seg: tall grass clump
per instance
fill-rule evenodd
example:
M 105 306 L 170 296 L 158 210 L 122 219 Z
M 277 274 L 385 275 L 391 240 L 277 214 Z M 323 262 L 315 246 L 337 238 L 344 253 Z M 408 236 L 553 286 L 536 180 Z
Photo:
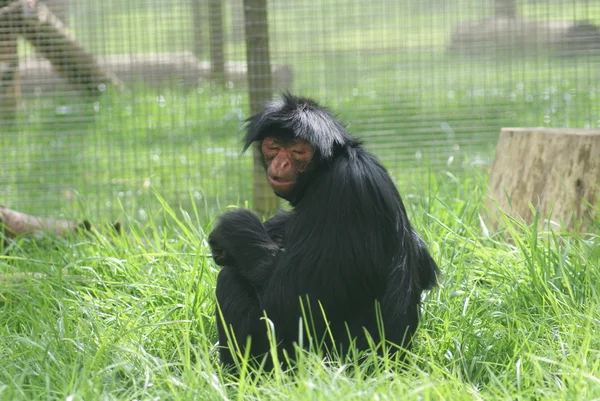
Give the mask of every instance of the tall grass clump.
M 526 225 L 510 219 L 501 233 L 487 232 L 480 217 L 485 186 L 483 179 L 474 176 L 457 179 L 442 173 L 429 175 L 424 188 L 402 188 L 412 220 L 429 245 L 442 270 L 441 286 L 425 295 L 422 321 L 406 363 L 369 357 L 364 365 L 351 357 L 325 362 L 312 353 L 303 353 L 293 373 L 276 370 L 269 374 L 248 368 L 238 379 L 219 369 L 216 348 L 214 285 L 217 269 L 210 259 L 205 237 L 212 224 L 196 210 L 177 210 L 157 195 L 161 208 L 142 223 L 128 220 L 122 237 L 104 233 L 68 238 L 25 238 L 3 245 L 0 260 L 0 400 L 125 400 L 308 399 L 312 400 L 547 399 L 597 399 L 600 395 L 600 304 L 598 297 L 600 278 L 600 239 L 595 235 L 542 231 L 539 224 Z

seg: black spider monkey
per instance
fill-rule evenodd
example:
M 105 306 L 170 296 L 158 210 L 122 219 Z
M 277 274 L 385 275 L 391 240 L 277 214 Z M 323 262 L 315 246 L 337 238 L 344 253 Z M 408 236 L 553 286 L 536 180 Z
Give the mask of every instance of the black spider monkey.
M 243 354 L 247 337 L 251 337 L 250 356 L 265 356 L 269 349 L 264 312 L 274 325 L 279 352 L 285 350 L 291 359 L 294 354 L 294 343 L 307 343 L 301 336 L 299 321 L 310 310 L 310 332 L 316 336 L 318 347 L 326 352 L 348 352 L 351 346 L 358 350 L 369 349 L 369 342 L 394 344 L 384 352 L 395 353 L 401 347 L 408 347 L 419 322 L 419 307 L 422 291 L 436 286 L 438 268 L 420 237 L 412 227 L 400 196 L 387 171 L 373 155 L 364 149 L 360 141 L 352 137 L 331 112 L 311 99 L 284 94 L 282 98 L 269 103 L 264 110 L 249 119 L 244 144 L 244 151 L 255 142 L 260 142 L 262 160 L 270 183 L 275 193 L 293 206 L 292 212 L 280 212 L 263 224 L 255 214 L 243 208 L 224 213 L 208 238 L 215 262 L 223 267 L 218 276 L 216 294 L 220 312 L 217 316 L 221 363 L 233 366 L 235 351 L 227 336 L 223 322 L 232 329 L 233 336 Z M 267 366 L 272 366 L 272 360 L 267 358 Z

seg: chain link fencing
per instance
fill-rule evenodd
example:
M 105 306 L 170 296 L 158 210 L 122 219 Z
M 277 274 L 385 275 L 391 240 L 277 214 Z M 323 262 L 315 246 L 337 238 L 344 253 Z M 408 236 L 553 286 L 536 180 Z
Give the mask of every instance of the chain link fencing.
M 518 126 L 599 128 L 600 120 L 597 92 L 600 88 L 600 2 L 580 0 L 366 0 L 261 1 L 253 0 L 86 0 L 0 1 L 0 203 L 29 213 L 57 216 L 79 214 L 115 220 L 125 214 L 144 221 L 161 207 L 156 192 L 170 205 L 209 217 L 225 205 L 253 201 L 253 153 L 240 154 L 244 119 L 250 115 L 253 90 L 268 94 L 286 90 L 313 97 L 334 110 L 390 170 L 404 194 L 427 184 L 429 173 L 458 177 L 467 172 L 486 172 L 491 164 L 500 127 Z

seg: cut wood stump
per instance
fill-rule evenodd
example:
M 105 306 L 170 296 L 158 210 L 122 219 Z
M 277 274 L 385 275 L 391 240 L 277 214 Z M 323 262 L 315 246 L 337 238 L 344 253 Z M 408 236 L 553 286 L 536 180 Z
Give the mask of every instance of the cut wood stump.
M 508 215 L 529 224 L 533 222 L 537 209 L 541 223 L 545 221 L 553 229 L 594 233 L 600 233 L 599 215 L 600 195 L 600 130 L 578 129 L 514 128 L 503 128 L 500 133 L 494 162 L 492 167 L 486 199 L 486 224 L 495 229 L 502 227 L 502 220 L 498 208 Z

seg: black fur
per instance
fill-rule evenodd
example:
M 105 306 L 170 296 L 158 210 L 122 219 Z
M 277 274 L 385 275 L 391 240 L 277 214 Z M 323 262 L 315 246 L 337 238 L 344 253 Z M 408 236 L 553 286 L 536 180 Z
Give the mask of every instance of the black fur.
M 294 207 L 293 212 L 281 212 L 263 224 L 254 213 L 240 209 L 223 215 L 208 239 L 216 262 L 223 267 L 218 277 L 216 295 L 225 322 L 232 327 L 237 342 L 243 351 L 247 336 L 252 336 L 251 354 L 258 357 L 268 351 L 265 322 L 261 319 L 264 311 L 274 325 L 280 349 L 293 356 L 293 343 L 299 341 L 299 319 L 305 312 L 311 316 L 310 331 L 326 352 L 334 347 L 340 352 L 348 352 L 352 341 L 358 350 L 368 349 L 368 336 L 377 343 L 382 339 L 378 327 L 378 314 L 382 317 L 385 340 L 399 346 L 408 346 L 419 321 L 419 307 L 422 291 L 435 286 L 438 269 L 421 239 L 411 226 L 400 196 L 388 173 L 377 159 L 363 148 L 361 142 L 353 138 L 333 114 L 313 101 L 287 94 L 267 106 L 264 111 L 250 118 L 244 149 L 268 135 L 291 135 L 308 140 L 316 151 L 315 166 L 301 181 L 303 188 L 290 200 Z M 220 317 L 218 323 L 221 362 L 231 366 L 233 359 Z M 333 343 L 326 337 L 326 324 L 334 335 Z M 320 311 L 325 310 L 327 322 Z

